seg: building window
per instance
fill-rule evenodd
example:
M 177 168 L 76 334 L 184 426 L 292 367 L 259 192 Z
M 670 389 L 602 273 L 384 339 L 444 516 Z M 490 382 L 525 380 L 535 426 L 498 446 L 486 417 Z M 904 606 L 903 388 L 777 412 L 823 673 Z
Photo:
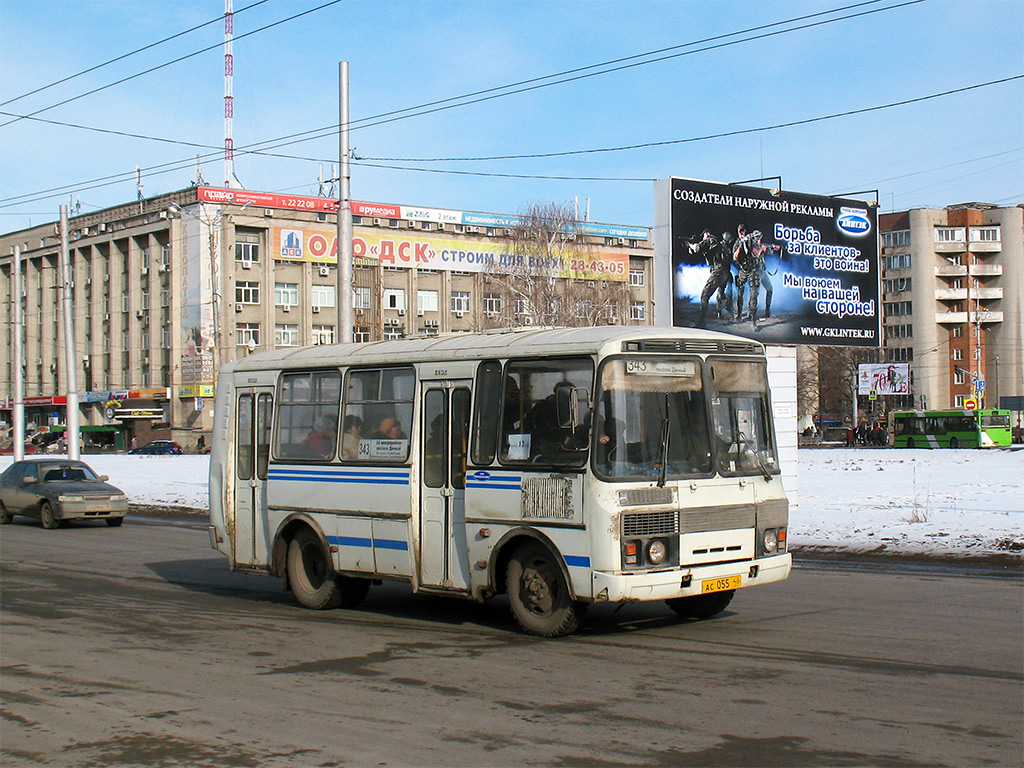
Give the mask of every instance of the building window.
M 629 271 L 629 275 L 630 285 L 634 287 L 643 287 L 645 284 L 645 273 L 643 269 L 635 269 L 631 268 Z
M 335 330 L 333 325 L 312 325 L 312 341 L 313 345 L 331 344 L 335 343 Z
M 908 292 L 912 290 L 912 278 L 905 278 L 885 279 L 883 282 L 883 289 L 886 294 L 895 293 Z
M 962 385 L 962 384 L 966 383 L 966 378 L 964 369 L 956 366 L 954 373 L 954 384 Z
M 951 336 L 955 338 L 959 338 L 963 337 L 964 333 L 964 329 L 962 325 L 956 325 L 951 330 Z
M 371 308 L 371 288 L 363 286 L 357 286 L 353 288 L 353 308 L 367 310 Z
M 275 305 L 280 306 L 298 306 L 298 284 L 292 283 L 275 283 Z
M 964 240 L 964 232 L 963 228 L 957 227 L 937 227 L 935 230 L 935 242 L 940 243 L 945 243 L 960 242 Z
M 297 324 L 275 324 L 275 346 L 297 346 L 299 343 L 299 330 Z
M 402 310 L 406 309 L 405 289 L 384 289 L 383 296 L 383 306 L 387 309 Z
M 326 307 L 335 307 L 336 287 L 332 285 L 313 285 L 311 289 L 311 298 L 313 306 Z
M 886 270 L 890 270 L 907 269 L 911 268 L 911 254 L 907 253 L 901 254 L 893 254 L 884 257 L 883 262 Z
M 964 350 L 961 348 L 953 348 L 951 357 L 955 361 L 962 361 L 964 358 Z
M 438 291 L 430 290 L 417 290 L 417 310 L 421 312 L 429 311 L 434 312 L 438 311 L 439 307 L 439 295 Z
M 954 396 L 954 408 L 962 408 L 964 404 L 964 395 L 960 394 Z
M 260 343 L 260 323 L 238 323 L 236 326 L 236 344 L 239 346 L 258 346 Z
M 496 294 L 484 294 L 483 299 L 483 309 L 486 315 L 496 315 L 501 313 L 502 307 L 502 299 L 500 295 Z
M 636 302 L 633 302 L 630 308 L 630 320 L 644 320 L 646 316 L 646 302 L 640 301 Z
M 452 312 L 461 313 L 465 313 L 470 311 L 470 293 L 466 291 L 452 291 L 450 303 Z
M 885 312 L 885 316 L 890 317 L 907 316 L 912 315 L 912 302 L 908 301 L 904 301 L 900 302 L 889 302 L 884 304 Z
M 903 246 L 907 246 L 911 244 L 910 230 L 898 230 L 883 233 L 883 247 L 893 248 Z
M 383 339 L 388 340 L 395 340 L 404 338 L 404 330 L 399 326 L 385 326 L 383 330 Z
M 251 265 L 260 262 L 259 246 L 258 242 L 236 242 L 235 247 L 235 261 L 244 265 Z
M 245 304 L 260 304 L 260 284 L 256 282 L 243 282 L 236 283 L 235 296 L 236 303 Z
M 532 304 L 530 300 L 526 298 L 516 298 L 515 301 L 514 311 L 517 316 L 531 316 L 533 313 Z
M 1000 228 L 996 227 L 988 227 L 984 228 L 972 228 L 970 232 L 972 242 L 988 242 L 997 243 L 1001 241 L 1000 232 Z
M 353 342 L 358 343 L 370 342 L 370 331 L 369 326 L 356 326 L 353 330 Z

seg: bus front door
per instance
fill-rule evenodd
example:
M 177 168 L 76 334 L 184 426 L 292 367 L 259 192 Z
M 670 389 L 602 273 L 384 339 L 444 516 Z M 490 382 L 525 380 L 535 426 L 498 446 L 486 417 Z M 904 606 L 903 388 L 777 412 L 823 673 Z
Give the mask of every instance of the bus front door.
M 273 409 L 273 395 L 271 390 L 248 389 L 239 391 L 236 413 L 236 453 L 234 513 L 234 562 L 238 565 L 258 565 L 266 562 L 266 487 Z
M 469 382 L 426 384 L 423 394 L 421 432 L 422 459 L 419 546 L 419 584 L 464 591 L 469 587 L 469 567 L 465 520 L 465 488 L 471 397 Z

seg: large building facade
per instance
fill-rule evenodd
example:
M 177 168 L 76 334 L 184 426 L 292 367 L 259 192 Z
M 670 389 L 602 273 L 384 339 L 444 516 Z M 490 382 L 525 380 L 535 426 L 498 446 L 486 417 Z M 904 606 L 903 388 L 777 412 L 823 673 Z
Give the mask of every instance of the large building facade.
M 86 448 L 122 449 L 132 440 L 173 439 L 192 451 L 209 442 L 216 370 L 226 362 L 259 350 L 335 342 L 339 337 L 335 200 L 191 186 L 185 190 L 69 218 L 75 373 Z M 650 229 L 578 222 L 563 238 L 557 256 L 531 252 L 516 240 L 524 222 L 518 217 L 386 204 L 353 203 L 353 340 L 364 341 L 532 324 L 650 323 L 653 268 Z M 21 258 L 26 422 L 38 428 L 63 425 L 67 375 L 60 315 L 60 232 L 54 222 L 0 236 L 0 293 L 13 298 L 13 252 L 17 245 Z M 0 305 L 1 418 L 9 424 L 13 393 L 13 300 Z M 538 293 L 523 290 L 530 283 L 547 287 Z
M 1009 407 L 1020 412 L 1024 386 L 1024 207 L 1001 208 L 987 204 L 971 203 L 939 209 L 917 209 L 879 216 L 882 244 L 882 290 L 884 317 L 884 361 L 911 363 L 913 393 L 892 405 L 927 409 L 958 408 L 974 397 L 982 407 Z

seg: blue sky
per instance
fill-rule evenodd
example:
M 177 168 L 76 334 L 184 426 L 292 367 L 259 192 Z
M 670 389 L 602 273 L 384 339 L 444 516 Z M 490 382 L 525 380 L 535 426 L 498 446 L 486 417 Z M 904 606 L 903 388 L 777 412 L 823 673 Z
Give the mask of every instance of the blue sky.
M 534 202 L 589 202 L 592 221 L 653 225 L 653 178 L 680 176 L 727 182 L 781 175 L 785 189 L 825 195 L 877 189 L 882 211 L 974 201 L 1013 205 L 1024 202 L 1024 80 L 1016 80 L 904 106 L 786 128 L 646 148 L 545 158 L 429 163 L 406 160 L 566 152 L 699 138 L 875 107 L 1024 74 L 1024 4 L 1017 0 L 930 0 L 897 8 L 904 0 L 854 5 L 856 0 L 780 2 L 594 0 L 402 2 L 347 0 L 234 42 L 236 176 L 247 189 L 316 195 L 318 170 L 337 161 L 337 134 L 272 150 L 290 158 L 243 154 L 244 146 L 338 124 L 338 61 L 350 61 L 351 119 L 356 121 L 434 101 L 845 7 L 802 24 L 877 10 L 869 14 L 415 117 L 353 129 L 350 143 L 362 159 L 352 167 L 352 197 L 361 200 L 515 214 Z M 56 219 L 59 204 L 78 204 L 83 213 L 135 199 L 134 168 L 141 166 L 146 197 L 186 187 L 193 179 L 192 157 L 201 152 L 203 177 L 214 186 L 223 182 L 223 161 L 210 155 L 223 145 L 223 28 L 222 21 L 23 99 L 28 92 L 222 15 L 222 0 L 151 3 L 134 0 L 0 0 L 0 111 L 23 116 L 209 46 L 215 49 L 37 114 L 36 118 L 203 145 L 199 148 L 23 119 L 0 127 L 0 232 Z M 329 0 L 267 0 L 235 0 L 235 38 Z M 164 164 L 185 165 L 168 173 L 147 170 Z M 96 187 L 107 176 L 127 180 Z

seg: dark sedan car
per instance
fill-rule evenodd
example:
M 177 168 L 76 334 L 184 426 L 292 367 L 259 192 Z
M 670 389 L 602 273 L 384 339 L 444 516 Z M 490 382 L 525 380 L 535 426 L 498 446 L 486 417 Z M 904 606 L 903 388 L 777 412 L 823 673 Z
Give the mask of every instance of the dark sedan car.
M 182 454 L 182 448 L 176 443 L 169 440 L 158 440 L 149 442 L 142 446 L 130 449 L 128 453 L 134 455 L 178 455 Z
M 39 518 L 44 528 L 55 529 L 69 520 L 88 519 L 103 519 L 111 527 L 121 526 L 128 507 L 127 498 L 121 490 L 107 483 L 107 476 L 99 476 L 84 462 L 55 458 L 33 458 L 13 463 L 0 476 L 0 523 L 8 525 L 16 514 Z

